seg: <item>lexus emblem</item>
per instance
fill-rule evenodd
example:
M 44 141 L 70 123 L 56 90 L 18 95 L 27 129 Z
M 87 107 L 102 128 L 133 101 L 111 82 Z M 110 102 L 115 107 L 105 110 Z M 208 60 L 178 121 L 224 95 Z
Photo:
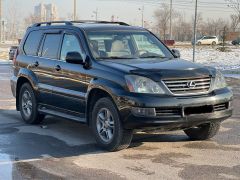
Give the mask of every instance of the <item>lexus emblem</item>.
M 196 83 L 194 81 L 189 81 L 187 84 L 187 88 L 188 86 L 191 90 L 192 89 L 196 87 Z

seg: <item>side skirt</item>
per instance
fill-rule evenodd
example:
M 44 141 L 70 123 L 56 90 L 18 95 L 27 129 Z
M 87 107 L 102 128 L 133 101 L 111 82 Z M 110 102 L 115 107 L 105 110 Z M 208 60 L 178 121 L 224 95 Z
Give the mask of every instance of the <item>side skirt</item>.
M 86 119 L 84 114 L 82 114 L 70 111 L 63 109 L 62 109 L 52 106 L 41 104 L 38 107 L 38 109 L 39 113 L 43 114 L 50 115 L 58 117 L 63 118 L 70 120 L 76 121 L 82 123 L 87 123 Z

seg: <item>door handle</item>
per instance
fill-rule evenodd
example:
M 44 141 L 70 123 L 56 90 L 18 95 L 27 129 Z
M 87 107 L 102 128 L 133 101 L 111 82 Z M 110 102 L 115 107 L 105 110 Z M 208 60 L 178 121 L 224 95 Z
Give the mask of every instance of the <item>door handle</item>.
M 38 67 L 39 66 L 39 62 L 37 60 L 33 65 L 33 66 Z
M 60 65 L 56 65 L 58 66 L 55 66 L 55 70 L 58 71 L 62 70 L 61 69 Z

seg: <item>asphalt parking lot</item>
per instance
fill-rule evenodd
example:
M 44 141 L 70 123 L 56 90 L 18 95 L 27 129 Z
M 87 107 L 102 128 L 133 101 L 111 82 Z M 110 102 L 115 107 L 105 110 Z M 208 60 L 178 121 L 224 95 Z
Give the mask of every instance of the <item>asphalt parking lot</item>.
M 228 83 L 233 87 L 234 95 L 234 106 L 235 108 L 233 117 L 223 123 L 219 134 L 210 141 L 190 141 L 182 131 L 163 133 L 156 132 L 140 133 L 135 134 L 134 139 L 131 145 L 128 149 L 118 152 L 111 153 L 103 151 L 96 146 L 93 138 L 88 128 L 78 123 L 52 117 L 48 117 L 41 125 L 33 126 L 24 124 L 21 119 L 20 115 L 15 109 L 15 100 L 11 94 L 9 79 L 11 75 L 11 70 L 10 65 L 0 64 L 0 180 L 17 179 L 105 179 L 210 179 L 240 179 L 240 79 L 228 79 Z

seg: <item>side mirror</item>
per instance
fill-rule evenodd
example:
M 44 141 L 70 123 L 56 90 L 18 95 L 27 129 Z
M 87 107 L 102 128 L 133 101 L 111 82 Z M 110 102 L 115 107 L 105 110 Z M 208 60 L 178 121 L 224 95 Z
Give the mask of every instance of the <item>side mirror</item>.
M 66 61 L 67 63 L 76 64 L 84 64 L 83 58 L 82 57 L 80 53 L 78 52 L 68 52 L 66 56 Z
M 176 58 L 180 58 L 181 57 L 180 52 L 180 51 L 176 49 L 172 49 L 172 51 L 174 55 Z

